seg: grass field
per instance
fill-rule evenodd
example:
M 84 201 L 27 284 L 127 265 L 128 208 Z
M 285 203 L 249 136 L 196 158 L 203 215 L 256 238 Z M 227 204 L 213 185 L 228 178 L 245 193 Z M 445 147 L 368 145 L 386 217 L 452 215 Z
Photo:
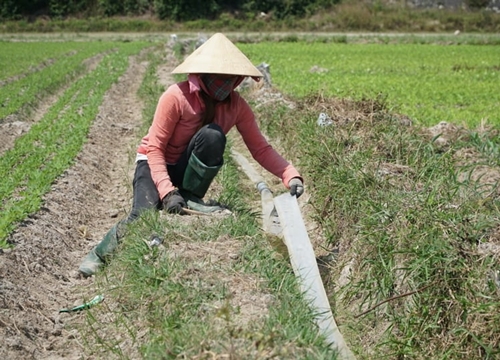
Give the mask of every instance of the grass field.
M 459 45 L 437 46 L 433 44 L 325 44 L 316 42 L 307 44 L 301 43 L 263 43 L 242 46 L 242 49 L 252 57 L 256 63 L 265 62 L 271 65 L 273 82 L 283 92 L 296 97 L 300 97 L 316 92 L 320 92 L 329 97 L 351 98 L 355 100 L 366 99 L 378 99 L 385 102 L 391 111 L 407 115 L 417 123 L 428 126 L 444 121 L 475 127 L 484 122 L 494 125 L 500 125 L 500 114 L 496 110 L 500 104 L 500 47 L 496 45 Z

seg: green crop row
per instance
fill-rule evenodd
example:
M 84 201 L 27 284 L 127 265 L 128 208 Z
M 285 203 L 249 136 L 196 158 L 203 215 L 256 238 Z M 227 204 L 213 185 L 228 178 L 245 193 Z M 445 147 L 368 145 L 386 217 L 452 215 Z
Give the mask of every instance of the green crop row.
M 28 44 L 16 42 L 0 42 L 0 81 L 4 81 L 14 76 L 25 75 L 47 66 L 53 62 L 64 56 L 68 56 L 73 51 L 77 50 L 76 44 L 68 42 L 31 42 Z M 80 43 L 80 48 L 89 47 Z
M 59 56 L 53 63 L 27 75 L 5 85 L 0 88 L 0 120 L 8 115 L 17 112 L 25 106 L 34 105 L 41 98 L 47 94 L 53 92 L 69 80 L 73 78 L 84 70 L 82 61 L 119 45 L 99 42 L 91 43 L 74 43 L 67 43 L 63 47 L 65 56 L 61 56 L 60 52 L 56 50 L 57 47 L 52 48 L 55 52 L 47 52 L 45 56 L 52 58 Z M 11 62 L 17 62 L 18 58 L 23 59 L 29 51 L 33 45 L 32 43 L 14 43 L 10 48 L 11 52 L 9 55 Z M 18 66 L 16 70 L 22 73 L 29 69 L 30 64 L 25 63 L 28 67 L 24 70 Z M 50 43 L 46 43 L 48 49 L 51 48 Z
M 128 57 L 132 54 L 137 52 L 147 44 L 143 43 L 131 43 L 127 44 L 101 44 L 102 48 L 112 48 L 116 50 L 106 54 L 96 69 L 71 84 L 45 115 L 40 122 L 34 124 L 28 133 L 22 137 L 18 138 L 13 148 L 5 152 L 0 158 L 0 172 L 5 175 L 0 186 L 0 242 L 4 240 L 16 223 L 22 220 L 28 215 L 38 210 L 42 200 L 42 196 L 47 192 L 55 179 L 68 168 L 84 143 L 89 129 L 96 115 L 105 93 L 124 71 L 128 65 Z
M 274 85 L 287 94 L 301 97 L 311 93 L 321 91 L 326 96 L 355 99 L 383 99 L 392 111 L 407 115 L 417 123 L 428 125 L 444 121 L 475 126 L 485 121 L 491 124 L 500 124 L 500 114 L 497 109 L 500 104 L 500 47 L 463 45 L 457 46 L 438 46 L 430 44 L 330 44 L 298 42 L 294 43 L 276 43 L 266 42 L 257 44 L 240 44 L 239 47 L 256 63 L 265 62 L 269 64 Z

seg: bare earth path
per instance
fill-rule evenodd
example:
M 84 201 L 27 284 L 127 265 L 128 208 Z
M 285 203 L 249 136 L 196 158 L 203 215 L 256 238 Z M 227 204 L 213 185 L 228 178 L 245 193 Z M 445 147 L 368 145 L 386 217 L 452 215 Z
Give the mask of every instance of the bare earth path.
M 74 165 L 60 177 L 46 196 L 41 210 L 22 224 L 8 240 L 16 245 L 12 250 L 0 250 L 0 356 L 4 359 L 79 359 L 83 351 L 77 333 L 66 331 L 65 324 L 71 317 L 58 314 L 59 309 L 80 303 L 83 298 L 77 294 L 93 279 L 82 279 L 76 270 L 82 258 L 110 227 L 129 210 L 133 162 L 129 158 L 135 151 L 141 119 L 142 105 L 136 94 L 144 75 L 147 64 L 139 62 L 139 58 L 131 58 L 129 68 L 107 94 L 88 136 L 88 141 L 84 146 Z M 4 140 L 0 132 L 0 144 Z

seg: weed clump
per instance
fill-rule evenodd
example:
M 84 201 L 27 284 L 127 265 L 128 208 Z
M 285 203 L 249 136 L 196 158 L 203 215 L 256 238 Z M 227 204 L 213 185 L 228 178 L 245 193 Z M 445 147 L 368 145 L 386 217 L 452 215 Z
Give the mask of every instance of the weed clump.
M 498 210 L 500 203 L 498 188 L 500 172 L 496 155 L 500 149 L 500 144 L 495 129 L 466 129 L 445 123 L 433 128 L 415 127 L 407 116 L 390 113 L 383 99 L 356 101 L 326 98 L 319 93 L 293 102 L 293 108 L 281 105 L 258 107 L 260 120 L 271 136 L 280 138 L 285 148 L 294 149 L 289 155 L 304 174 L 309 200 L 306 206 L 310 217 L 318 224 L 323 235 L 323 246 L 335 255 L 324 281 L 330 285 L 327 291 L 335 304 L 335 318 L 345 329 L 344 336 L 352 342 L 362 338 L 364 342 L 350 345 L 363 358 L 387 356 L 395 358 L 493 358 L 499 354 L 500 335 L 497 330 L 500 323 L 499 306 L 500 284 L 498 277 L 500 251 Z M 316 120 L 321 113 L 326 114 L 331 122 L 321 127 Z

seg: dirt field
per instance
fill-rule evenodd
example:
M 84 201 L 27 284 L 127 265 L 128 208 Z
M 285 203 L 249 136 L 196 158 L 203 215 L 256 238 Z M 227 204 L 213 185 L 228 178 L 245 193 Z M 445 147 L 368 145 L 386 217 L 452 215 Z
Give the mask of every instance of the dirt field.
M 82 350 L 77 331 L 66 331 L 68 323 L 80 321 L 77 315 L 59 314 L 59 310 L 79 304 L 86 295 L 84 289 L 92 284 L 93 279 L 83 279 L 77 271 L 80 261 L 117 219 L 124 216 L 129 208 L 133 162 L 130 157 L 135 151 L 141 119 L 142 104 L 136 95 L 147 65 L 132 57 L 128 70 L 106 95 L 97 117 L 89 133 L 88 140 L 73 166 L 66 171 L 53 185 L 52 190 L 45 195 L 42 209 L 21 224 L 8 240 L 16 246 L 12 249 L 0 251 L 0 332 L 2 339 L 0 346 L 0 356 L 5 359 L 81 359 Z M 30 119 L 15 119 L 0 125 L 0 152 L 12 145 L 15 138 L 29 130 L 31 122 L 41 117 L 54 98 L 50 98 L 38 107 L 38 112 Z M 169 71 L 161 71 L 162 76 L 169 77 Z M 163 82 L 169 82 L 171 78 L 164 78 Z

